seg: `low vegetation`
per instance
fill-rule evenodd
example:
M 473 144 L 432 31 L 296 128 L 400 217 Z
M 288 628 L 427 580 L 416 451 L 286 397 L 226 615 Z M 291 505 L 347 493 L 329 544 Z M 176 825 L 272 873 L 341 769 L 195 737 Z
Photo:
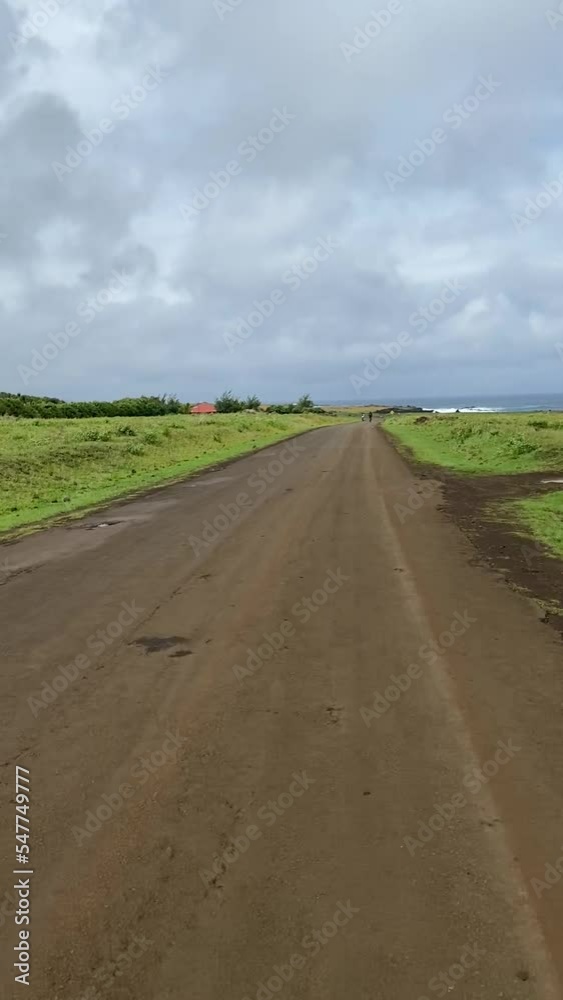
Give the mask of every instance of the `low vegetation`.
M 455 471 L 476 474 L 513 474 L 531 472 L 555 472 L 563 469 L 563 414 L 550 413 L 538 414 L 461 414 L 388 416 L 384 427 L 420 461 L 449 468 Z
M 1 392 L 0 397 L 0 416 L 46 419 L 82 419 L 94 417 L 154 416 L 189 412 L 189 404 L 181 404 L 175 396 L 161 396 L 130 398 L 109 402 L 102 401 L 82 402 L 68 402 L 52 397 L 41 397 Z
M 180 402 L 176 396 L 170 395 L 120 399 L 112 402 L 104 401 L 89 401 L 69 402 L 53 397 L 44 397 L 0 392 L 0 417 L 5 416 L 45 419 L 84 419 L 92 417 L 158 416 L 170 414 L 190 413 L 192 404 Z M 308 394 L 302 396 L 296 403 L 276 404 L 264 407 L 257 395 L 253 394 L 245 398 L 238 398 L 231 391 L 226 391 L 214 401 L 218 413 L 237 413 L 245 411 L 257 412 L 263 409 L 267 412 L 286 414 L 312 412 L 323 413 L 324 409 L 316 407 Z
M 232 413 L 250 410 L 258 411 L 262 408 L 269 413 L 287 414 L 312 412 L 317 413 L 325 413 L 324 409 L 315 406 L 310 396 L 306 394 L 299 398 L 296 403 L 282 404 L 274 404 L 263 407 L 258 397 L 255 394 L 244 399 L 239 399 L 228 390 L 215 400 L 215 405 L 218 413 Z
M 511 414 L 476 414 L 460 414 L 388 417 L 384 427 L 420 461 L 448 468 L 456 472 L 477 475 L 512 475 L 530 473 L 563 474 L 563 413 Z M 489 507 L 490 516 L 512 524 L 518 532 L 542 544 L 554 555 L 563 556 L 563 492 L 555 491 L 545 495 L 532 495 L 525 499 L 499 502 Z
M 496 505 L 495 515 L 504 520 L 508 520 L 520 526 L 522 534 L 532 537 L 554 555 L 563 557 L 563 491 L 556 491 L 547 495 L 536 496 L 526 499 L 501 503 Z
M 55 420 L 0 418 L 0 531 L 6 531 L 86 507 L 163 481 L 180 477 L 203 467 L 310 429 L 337 422 L 336 418 L 314 413 L 289 415 L 237 413 L 204 417 L 181 414 L 157 417 L 59 419 Z

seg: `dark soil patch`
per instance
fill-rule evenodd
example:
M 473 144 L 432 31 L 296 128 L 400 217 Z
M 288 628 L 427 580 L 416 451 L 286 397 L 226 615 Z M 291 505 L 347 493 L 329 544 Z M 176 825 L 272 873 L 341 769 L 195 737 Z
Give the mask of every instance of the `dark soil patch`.
M 545 546 L 525 534 L 525 527 L 497 519 L 502 513 L 495 514 L 495 505 L 502 501 L 530 498 L 562 489 L 560 485 L 542 483 L 550 474 L 539 473 L 505 476 L 469 476 L 455 475 L 433 467 L 431 476 L 443 484 L 443 509 L 471 539 L 479 554 L 479 560 L 503 575 L 509 585 L 524 591 L 538 601 L 545 613 L 543 620 L 550 623 L 563 635 L 563 617 L 549 610 L 554 604 L 563 610 L 563 561 L 549 554 Z
M 162 637 L 160 636 L 143 636 L 129 644 L 144 648 L 146 653 L 150 654 L 174 648 L 176 646 L 187 641 L 185 637 L 179 636 Z

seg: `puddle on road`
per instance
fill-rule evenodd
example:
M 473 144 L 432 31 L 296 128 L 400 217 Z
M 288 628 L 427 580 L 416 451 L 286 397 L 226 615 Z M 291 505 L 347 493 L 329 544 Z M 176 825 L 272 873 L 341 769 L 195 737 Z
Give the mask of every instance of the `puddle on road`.
M 146 655 L 168 650 L 188 642 L 187 637 L 177 636 L 143 636 L 133 641 L 129 644 L 144 649 Z M 174 657 L 183 657 L 191 654 L 191 650 L 187 649 L 183 649 L 171 654 Z
M 12 541 L 6 540 L 6 550 L 9 545 L 9 559 L 0 560 L 0 585 L 8 583 L 23 571 L 29 571 L 46 563 L 100 547 L 113 538 L 115 534 L 135 525 L 150 521 L 161 513 L 183 502 L 185 498 L 165 497 L 157 492 L 148 496 L 112 502 L 104 509 L 88 514 L 78 514 L 75 519 L 64 520 L 50 527 L 39 527 L 37 532 Z M 196 489 L 202 487 L 211 487 L 234 481 L 239 477 L 232 475 L 211 477 L 207 476 L 176 484 L 164 484 L 154 489 Z
M 103 517 L 103 513 L 84 515 L 76 520 L 46 528 L 11 542 L 7 540 L 5 550 L 9 554 L 0 566 L 0 581 L 6 583 L 23 571 L 29 571 L 54 559 L 64 558 L 100 547 L 128 526 L 149 521 L 160 512 L 178 504 L 178 500 L 156 498 L 142 499 L 112 505 L 110 516 Z
M 104 529 L 126 522 L 119 520 L 113 520 L 109 521 L 89 524 L 69 525 L 67 530 L 84 530 L 89 531 L 99 529 Z

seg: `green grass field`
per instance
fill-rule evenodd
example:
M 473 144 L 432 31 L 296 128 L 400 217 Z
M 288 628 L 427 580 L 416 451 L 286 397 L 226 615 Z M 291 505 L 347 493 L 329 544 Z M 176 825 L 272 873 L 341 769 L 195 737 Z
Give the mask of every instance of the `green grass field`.
M 467 414 L 435 415 L 422 422 L 415 416 L 399 416 L 386 418 L 385 428 L 420 461 L 448 468 L 456 472 L 477 475 L 509 475 L 538 472 L 563 475 L 563 413 L 529 414 Z M 548 495 L 495 504 L 491 507 L 490 514 L 504 521 L 510 520 L 520 533 L 544 544 L 554 555 L 563 556 L 563 492 L 555 491 Z
M 384 426 L 400 443 L 411 450 L 415 458 L 423 462 L 443 466 L 455 471 L 476 474 L 513 474 L 531 472 L 563 472 L 563 414 L 475 414 L 432 415 L 422 419 L 417 415 L 392 416 L 385 419 Z
M 530 536 L 543 544 L 552 555 L 563 556 L 563 491 L 556 491 L 551 494 L 497 504 L 494 513 L 498 518 L 514 521 L 519 525 L 524 536 Z
M 0 418 L 0 533 L 20 528 L 55 516 L 90 507 L 113 498 L 175 478 L 310 429 L 339 422 L 338 418 L 314 414 L 284 415 L 257 413 L 202 417 L 175 415 L 158 417 L 94 418 L 75 420 L 38 420 Z

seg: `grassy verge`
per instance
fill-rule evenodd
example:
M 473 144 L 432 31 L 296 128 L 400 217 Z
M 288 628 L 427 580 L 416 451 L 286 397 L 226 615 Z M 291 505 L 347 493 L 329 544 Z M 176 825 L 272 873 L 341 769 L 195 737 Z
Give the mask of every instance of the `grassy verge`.
M 457 472 L 475 475 L 511 475 L 540 472 L 563 473 L 563 413 L 530 414 L 462 414 L 434 415 L 422 418 L 415 416 L 395 416 L 387 418 L 385 426 L 392 436 L 418 460 Z M 563 492 L 555 491 L 550 494 L 489 504 L 488 511 L 489 516 L 514 527 L 518 533 L 540 543 L 555 556 L 563 557 Z
M 504 502 L 495 505 L 495 513 L 501 520 L 507 520 L 520 526 L 522 534 L 533 538 L 547 548 L 550 553 L 559 557 L 563 557 L 563 491 L 557 491 L 547 495 L 532 497 L 528 499 Z
M 16 529 L 62 514 L 93 506 L 107 500 L 184 475 L 307 430 L 340 422 L 337 418 L 314 414 L 282 415 L 258 413 L 200 417 L 173 415 L 160 417 L 92 418 L 77 420 L 36 420 L 0 418 L 0 533 Z
M 417 459 L 423 462 L 446 467 L 454 471 L 475 474 L 513 474 L 531 472 L 550 472 L 563 470 L 563 414 L 477 414 L 425 415 L 390 416 L 383 425 L 399 443 L 408 448 Z

